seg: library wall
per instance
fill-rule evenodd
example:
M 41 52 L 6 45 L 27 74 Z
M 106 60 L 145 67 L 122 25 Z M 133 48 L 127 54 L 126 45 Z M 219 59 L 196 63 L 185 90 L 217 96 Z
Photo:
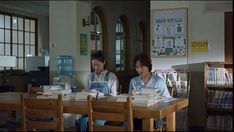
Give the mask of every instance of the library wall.
M 197 63 L 207 61 L 224 61 L 224 47 L 225 43 L 224 38 L 224 11 L 230 10 L 228 7 L 227 10 L 222 9 L 222 10 L 213 11 L 208 11 L 204 9 L 206 2 L 204 1 L 165 1 L 166 2 L 158 1 L 151 1 L 151 12 L 156 9 L 163 9 L 184 8 L 188 8 L 188 58 L 152 58 L 153 64 L 153 69 L 157 69 L 165 68 L 167 69 L 171 67 L 171 65 L 177 65 L 191 63 Z M 193 40 L 208 40 L 209 42 L 209 48 L 207 53 L 192 53 L 191 50 L 191 41 Z M 149 42 L 152 42 L 152 36 L 151 37 L 151 41 Z M 151 27 L 152 25 L 152 19 L 151 21 Z M 152 29 L 151 31 L 151 35 L 152 35 Z

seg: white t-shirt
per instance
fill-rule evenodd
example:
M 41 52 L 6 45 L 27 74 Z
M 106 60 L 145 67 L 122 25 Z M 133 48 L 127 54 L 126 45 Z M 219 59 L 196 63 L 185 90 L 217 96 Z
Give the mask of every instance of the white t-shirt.
M 95 74 L 94 79 L 92 82 L 92 74 L 94 73 L 90 73 L 88 77 L 87 84 L 86 88 L 90 89 L 91 83 L 95 83 L 94 82 L 98 83 L 107 83 L 108 87 L 111 88 L 111 93 L 109 93 L 110 95 L 115 96 L 117 95 L 117 91 L 118 87 L 119 84 L 118 79 L 114 73 L 110 72 L 109 71 L 108 81 L 106 82 L 105 79 L 105 75 L 107 74 L 108 70 L 105 70 L 101 72 L 99 76 L 97 76 L 96 72 Z

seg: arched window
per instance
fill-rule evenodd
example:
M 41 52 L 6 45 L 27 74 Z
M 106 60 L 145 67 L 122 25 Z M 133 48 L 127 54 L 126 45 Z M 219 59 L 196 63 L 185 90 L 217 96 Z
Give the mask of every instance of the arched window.
M 102 27 L 101 21 L 98 15 L 94 9 L 91 13 L 91 26 L 94 26 L 92 27 L 91 36 L 91 52 L 94 52 L 98 50 L 103 50 L 103 40 L 102 42 L 103 38 Z
M 109 62 L 107 58 L 108 58 L 108 52 L 107 54 L 108 48 L 108 44 L 107 46 L 108 39 L 107 39 L 108 37 L 106 25 L 107 25 L 106 22 L 105 16 L 103 12 L 103 9 L 99 6 L 95 7 L 94 7 L 91 12 L 91 19 L 90 23 L 92 27 L 90 28 L 92 29 L 90 33 L 91 37 L 91 54 L 96 51 L 99 50 L 103 51 L 104 55 L 106 59 L 106 64 L 108 67 L 108 62 Z M 93 71 L 92 66 L 91 67 L 91 71 Z
M 126 57 L 127 59 L 126 54 L 126 30 L 124 28 L 123 21 L 119 18 L 116 25 L 116 31 L 115 29 L 116 35 L 116 71 L 122 71 L 126 70 Z
M 144 52 L 144 27 L 143 22 L 140 22 L 138 26 L 138 37 L 137 42 L 138 40 L 138 47 L 139 45 L 138 49 L 139 54 L 140 53 Z

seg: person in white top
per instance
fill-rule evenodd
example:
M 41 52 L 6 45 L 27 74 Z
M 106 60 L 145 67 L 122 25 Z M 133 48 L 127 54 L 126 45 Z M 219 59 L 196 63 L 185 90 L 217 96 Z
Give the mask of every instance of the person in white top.
M 111 72 L 106 69 L 105 70 L 99 73 L 98 73 L 95 71 L 90 74 L 88 78 L 87 85 L 87 89 L 85 91 L 95 92 L 99 92 L 99 95 L 103 94 L 104 95 L 110 95 L 115 96 L 117 95 L 118 81 L 118 80 L 115 74 Z
M 91 73 L 88 78 L 87 87 L 85 90 L 86 91 L 91 92 L 95 92 L 98 94 L 96 95 L 105 96 L 115 96 L 117 95 L 118 81 L 118 80 L 115 74 L 109 71 L 105 68 L 105 61 L 103 53 L 100 50 L 92 55 L 92 59 L 91 59 L 93 70 L 94 68 L 94 72 Z M 88 124 L 87 126 L 88 120 L 88 116 L 86 115 L 82 115 L 76 122 L 77 129 L 78 129 L 81 131 L 88 131 Z M 97 120 L 96 119 L 95 124 L 100 125 L 104 125 L 105 121 L 101 120 Z

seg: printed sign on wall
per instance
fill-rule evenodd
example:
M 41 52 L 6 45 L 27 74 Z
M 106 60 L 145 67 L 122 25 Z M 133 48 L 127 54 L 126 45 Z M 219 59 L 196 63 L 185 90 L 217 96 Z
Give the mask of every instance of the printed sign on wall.
M 208 52 L 208 40 L 193 40 L 191 44 L 192 44 L 191 48 L 192 46 L 192 52 L 195 53 Z
M 80 34 L 80 55 L 87 55 L 88 51 L 87 37 L 87 34 Z
M 187 54 L 187 8 L 181 8 L 177 9 L 173 9 L 157 10 L 153 11 L 153 35 L 151 47 L 151 57 L 185 57 Z

